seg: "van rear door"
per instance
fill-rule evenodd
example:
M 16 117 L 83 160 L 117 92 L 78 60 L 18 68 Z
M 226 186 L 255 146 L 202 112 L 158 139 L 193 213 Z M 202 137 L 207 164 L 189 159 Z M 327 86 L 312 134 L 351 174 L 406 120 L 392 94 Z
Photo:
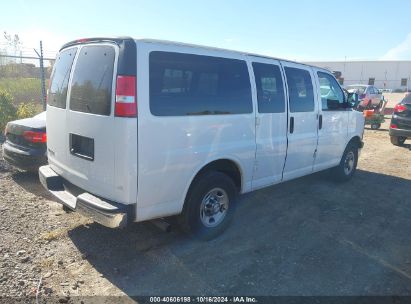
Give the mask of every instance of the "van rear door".
M 68 85 L 73 63 L 79 47 L 72 47 L 63 50 L 58 54 L 54 65 L 49 87 L 47 101 L 47 113 L 48 119 L 46 120 L 47 136 L 48 136 L 47 145 L 48 161 L 54 168 L 60 172 L 59 168 L 64 168 L 67 163 L 67 152 L 68 146 L 66 142 L 66 114 Z
M 47 122 L 49 163 L 54 171 L 71 183 L 93 194 L 118 202 L 124 203 L 136 201 L 136 193 L 132 199 L 129 192 L 125 193 L 131 187 L 125 186 L 130 183 L 129 178 L 134 178 L 134 189 L 136 185 L 136 165 L 134 177 L 129 174 L 123 174 L 130 155 L 127 144 L 136 145 L 130 149 L 136 153 L 137 122 L 135 111 L 130 119 L 115 116 L 116 83 L 120 69 L 118 65 L 119 60 L 125 61 L 119 55 L 122 46 L 117 43 L 102 41 L 92 41 L 92 43 L 81 43 L 71 48 L 71 56 L 75 56 L 71 70 L 67 68 L 61 71 L 57 61 L 51 84 L 50 95 L 52 99 L 59 85 L 57 75 L 64 74 L 70 75 L 65 91 L 67 95 L 67 103 L 60 108 L 54 106 L 52 101 L 48 103 L 49 118 Z M 126 96 L 120 96 L 125 102 L 136 103 L 134 95 L 132 100 Z M 124 156 L 119 156 L 119 144 L 124 148 Z M 135 59 L 127 64 L 134 64 L 134 74 L 133 79 L 135 87 Z M 127 133 L 131 126 L 134 136 Z M 59 56 L 67 56 L 64 49 Z M 134 154 L 134 163 L 136 163 L 136 154 Z M 123 180 L 117 179 L 120 174 Z M 134 46 L 134 57 L 136 55 Z

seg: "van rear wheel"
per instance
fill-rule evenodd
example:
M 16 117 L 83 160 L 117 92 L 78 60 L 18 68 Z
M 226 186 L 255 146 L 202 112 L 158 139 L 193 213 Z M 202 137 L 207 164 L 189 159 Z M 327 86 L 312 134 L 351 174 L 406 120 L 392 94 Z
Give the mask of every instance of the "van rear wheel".
M 347 181 L 353 176 L 356 170 L 358 161 L 358 146 L 353 143 L 349 143 L 346 148 L 342 157 L 339 165 L 332 170 L 332 173 L 335 180 L 338 181 L 342 182 Z
M 180 224 L 184 231 L 202 240 L 209 240 L 214 238 L 221 234 L 228 226 L 233 216 L 235 210 L 237 194 L 237 190 L 234 183 L 230 177 L 220 172 L 209 172 L 196 179 L 191 187 L 187 196 L 182 214 L 180 216 Z

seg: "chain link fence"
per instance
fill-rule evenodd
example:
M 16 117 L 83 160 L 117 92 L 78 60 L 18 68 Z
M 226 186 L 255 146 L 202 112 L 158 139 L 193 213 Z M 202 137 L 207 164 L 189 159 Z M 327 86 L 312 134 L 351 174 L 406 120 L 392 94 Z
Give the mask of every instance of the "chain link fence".
M 16 50 L 0 44 L 0 89 L 9 93 L 13 98 L 13 103 L 17 106 L 26 103 L 34 103 L 42 107 L 44 106 L 46 90 L 54 61 L 54 56 L 49 52 L 45 53 L 49 56 L 43 56 L 43 53 L 41 49 L 38 51 L 33 48 L 31 52 L 29 52 L 27 47 L 23 48 L 26 51 Z M 42 77 L 44 77 L 44 81 L 42 81 Z

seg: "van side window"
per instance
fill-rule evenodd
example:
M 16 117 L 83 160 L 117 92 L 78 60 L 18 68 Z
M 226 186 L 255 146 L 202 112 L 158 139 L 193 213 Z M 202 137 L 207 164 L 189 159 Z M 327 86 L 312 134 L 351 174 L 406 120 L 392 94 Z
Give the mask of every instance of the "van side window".
M 72 48 L 61 52 L 56 59 L 56 60 L 51 78 L 51 82 L 49 90 L 48 95 L 47 101 L 48 105 L 53 106 L 60 108 L 66 108 L 66 101 L 69 78 L 74 58 L 78 48 Z
M 338 105 L 344 103 L 344 97 L 343 92 L 334 77 L 326 73 L 318 72 L 318 76 L 320 85 L 320 92 L 321 98 L 322 110 L 339 110 L 343 109 Z
M 285 71 L 286 75 L 289 94 L 289 103 L 291 112 L 309 112 L 314 111 L 314 102 L 313 89 L 311 77 L 308 71 L 296 68 L 285 67 Z
M 100 46 L 86 46 L 81 49 L 75 67 L 72 80 L 70 102 L 70 109 L 76 111 L 102 115 L 109 115 L 111 109 L 112 89 L 113 73 L 115 54 L 114 48 L 110 46 Z
M 150 53 L 149 64 L 150 108 L 152 114 L 158 116 L 206 115 L 225 114 L 235 114 L 252 113 L 251 87 L 246 62 L 241 60 L 168 52 L 154 51 Z
M 285 98 L 282 78 L 281 73 L 279 66 L 275 65 L 259 63 L 252 63 L 255 77 L 257 92 L 258 105 L 258 109 L 259 113 L 280 113 L 285 112 Z

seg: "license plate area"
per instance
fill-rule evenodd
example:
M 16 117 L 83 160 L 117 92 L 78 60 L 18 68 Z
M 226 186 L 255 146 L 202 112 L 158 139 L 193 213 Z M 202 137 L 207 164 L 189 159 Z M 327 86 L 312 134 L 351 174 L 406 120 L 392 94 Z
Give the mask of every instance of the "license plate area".
M 94 139 L 75 134 L 70 133 L 69 136 L 70 148 L 70 152 L 71 154 L 83 159 L 91 161 L 95 160 L 94 159 Z

